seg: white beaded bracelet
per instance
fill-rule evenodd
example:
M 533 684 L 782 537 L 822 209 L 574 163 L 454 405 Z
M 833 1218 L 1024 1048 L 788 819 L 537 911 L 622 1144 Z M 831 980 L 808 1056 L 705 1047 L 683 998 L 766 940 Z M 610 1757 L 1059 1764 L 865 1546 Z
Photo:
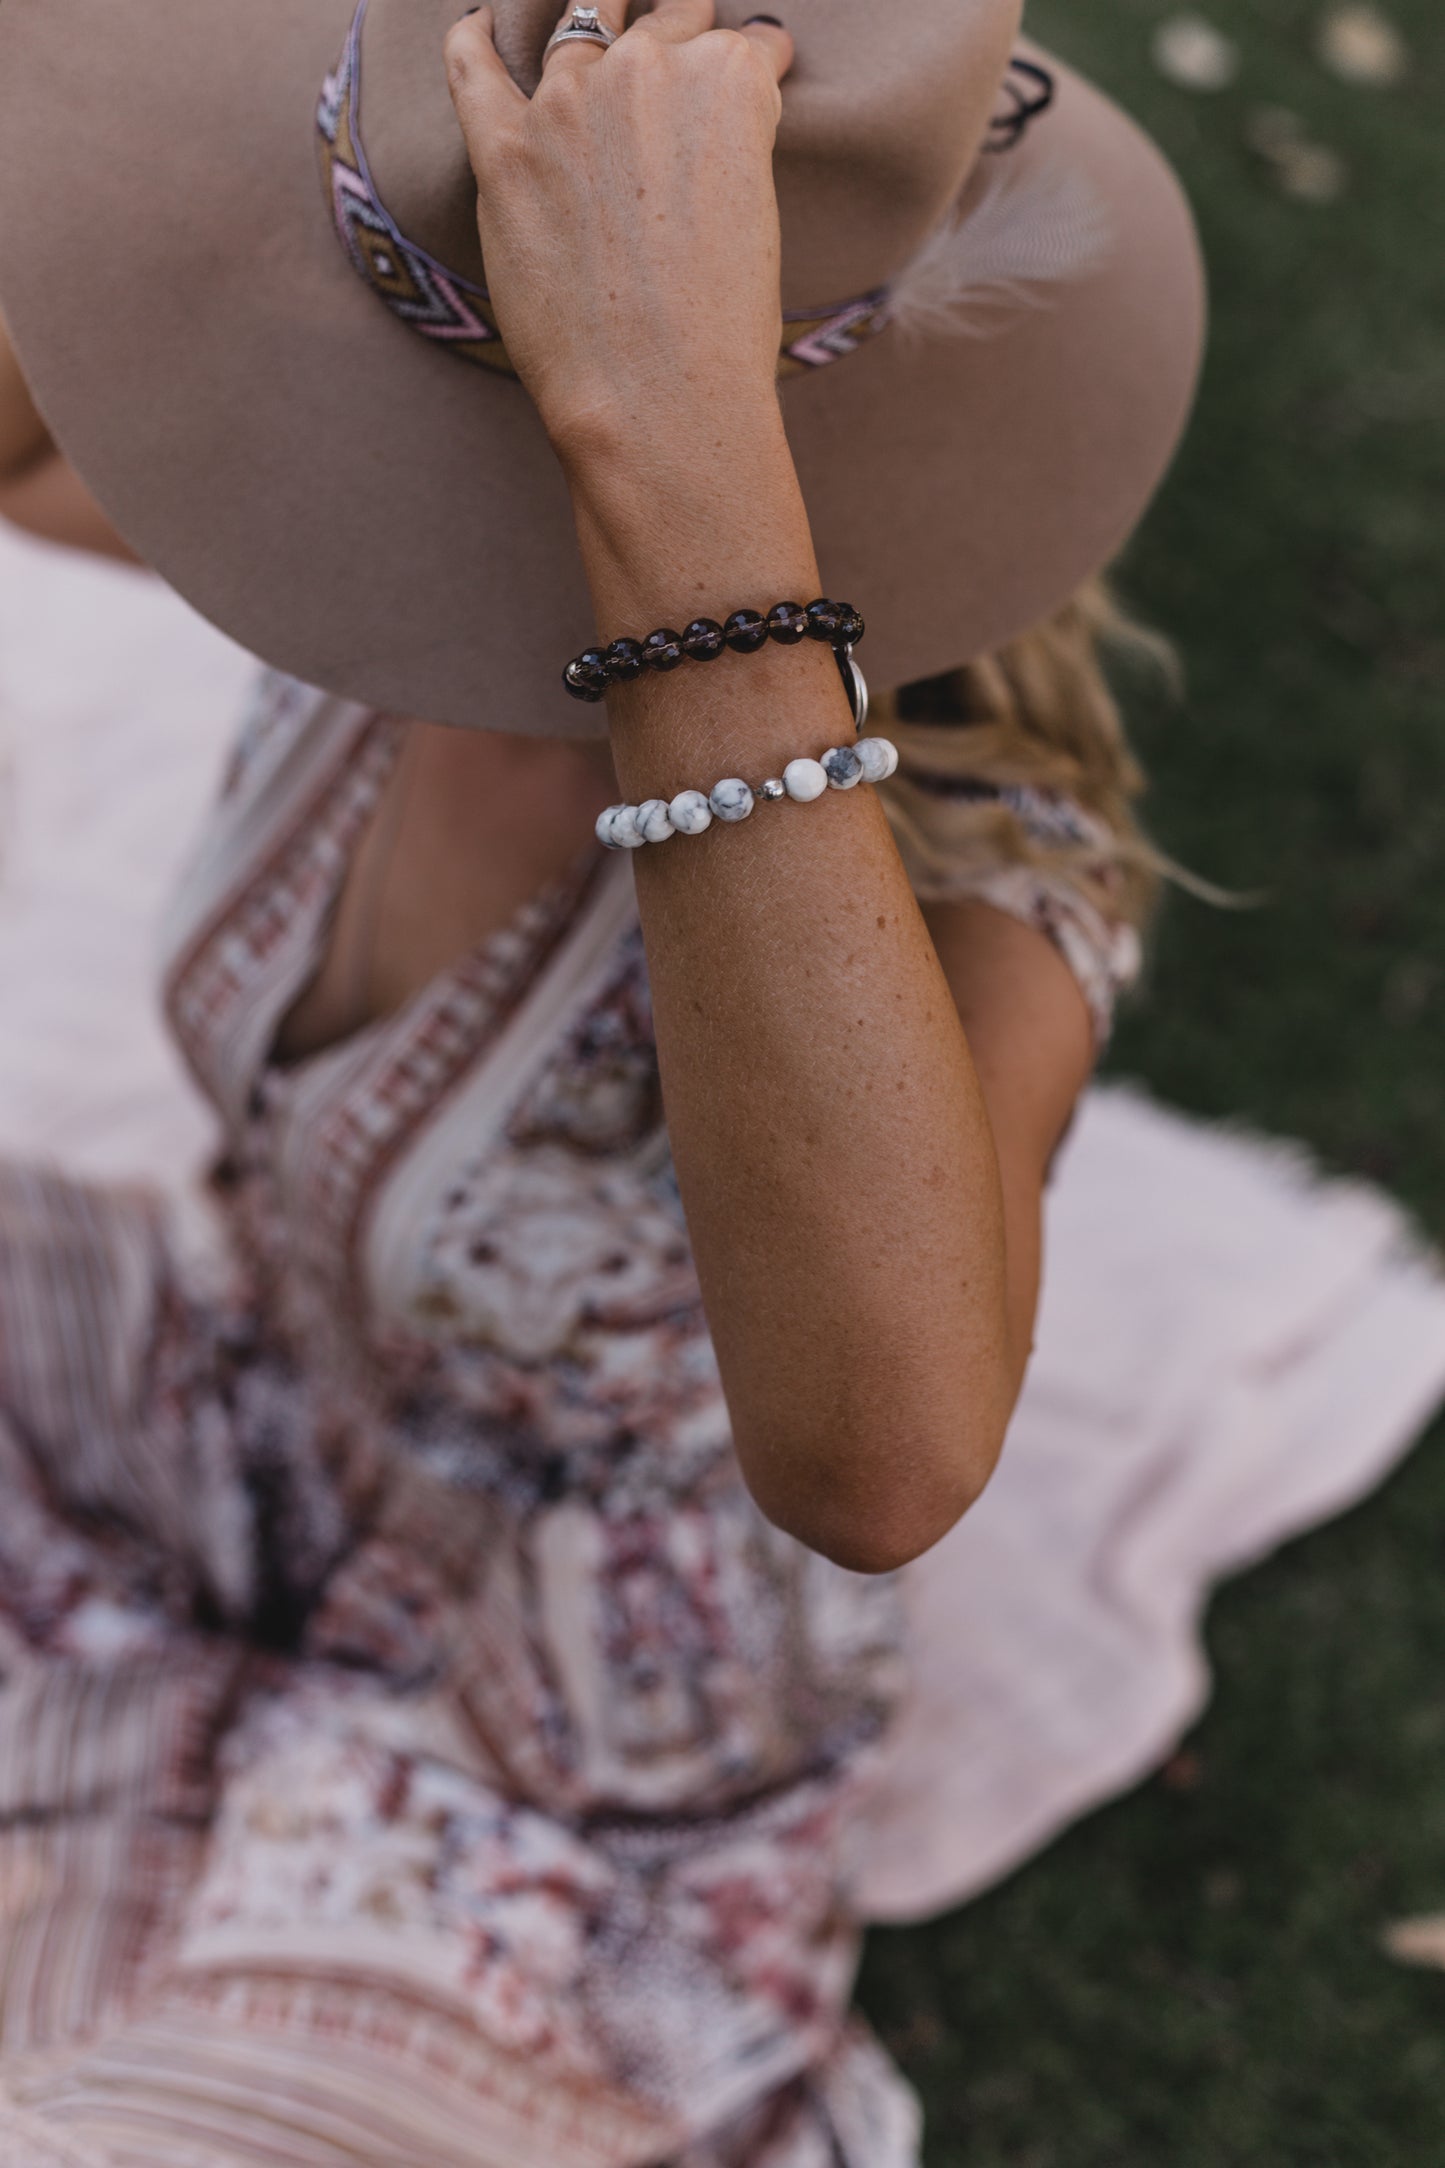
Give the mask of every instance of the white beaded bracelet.
M 661 843 L 674 834 L 700 835 L 715 820 L 733 824 L 748 818 L 757 803 L 776 803 L 786 798 L 801 804 L 814 801 L 828 789 L 849 790 L 861 782 L 881 783 L 893 775 L 899 764 L 899 753 L 891 741 L 877 736 L 859 739 L 849 746 L 832 748 L 817 759 L 802 757 L 789 762 L 780 778 L 768 778 L 755 790 L 736 776 L 719 781 L 709 794 L 689 788 L 668 801 L 656 797 L 639 804 L 608 807 L 596 820 L 596 837 L 609 849 L 635 849 L 650 843 Z

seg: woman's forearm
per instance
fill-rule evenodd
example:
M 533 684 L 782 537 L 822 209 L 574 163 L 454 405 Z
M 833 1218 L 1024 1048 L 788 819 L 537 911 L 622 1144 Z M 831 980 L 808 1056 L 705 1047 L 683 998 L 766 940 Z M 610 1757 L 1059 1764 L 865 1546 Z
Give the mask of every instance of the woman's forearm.
M 69 464 L 60 456 L 32 400 L 0 318 L 0 517 L 45 539 L 135 562 Z
M 993 1467 L 1013 1397 L 997 1155 L 964 1034 L 875 794 L 867 788 L 760 808 L 751 820 L 635 854 L 669 1129 L 740 1459 L 756 1498 L 774 1521 L 844 1564 L 881 1571 L 929 1547 L 971 1503 Z M 658 0 L 601 52 L 555 50 L 530 101 L 507 74 L 485 6 L 448 33 L 448 78 L 477 174 L 479 231 L 498 323 L 568 475 L 600 633 L 609 638 L 818 593 L 818 569 L 777 403 L 780 239 L 772 160 L 792 42 L 776 21 L 716 31 L 712 0 Z M 632 801 L 741 776 L 753 783 L 850 736 L 852 721 L 830 653 L 808 641 L 615 689 L 608 712 L 620 785 Z
M 1001 1197 L 989 1124 L 956 1010 L 874 791 L 863 787 L 806 805 L 760 806 L 750 820 L 634 854 L 670 1134 L 742 1465 L 771 1518 L 846 1565 L 881 1571 L 927 1548 L 968 1508 L 992 1470 L 1011 1406 L 1015 1374 L 1007 1331 Z M 811 540 L 774 400 L 719 421 L 710 447 L 691 442 L 672 459 L 654 432 L 646 458 L 585 457 L 572 465 L 574 500 L 601 631 L 608 637 L 818 592 Z M 633 801 L 738 774 L 754 782 L 851 736 L 852 722 L 830 650 L 811 643 L 684 669 L 609 696 L 621 791 Z
M 0 318 L 0 487 L 7 485 L 55 450 L 47 431 L 32 400 L 5 331 L 4 322 Z
M 13 478 L 0 477 L 0 519 L 48 541 L 134 565 L 141 562 L 123 542 L 72 467 L 54 451 L 31 464 Z

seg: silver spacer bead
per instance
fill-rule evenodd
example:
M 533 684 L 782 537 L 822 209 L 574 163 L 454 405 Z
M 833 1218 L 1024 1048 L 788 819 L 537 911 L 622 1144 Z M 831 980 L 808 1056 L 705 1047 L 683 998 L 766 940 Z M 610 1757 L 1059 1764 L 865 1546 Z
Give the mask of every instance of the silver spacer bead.
M 777 802 L 787 797 L 786 787 L 781 779 L 773 778 L 765 781 L 759 786 L 756 795 L 760 800 L 767 802 Z

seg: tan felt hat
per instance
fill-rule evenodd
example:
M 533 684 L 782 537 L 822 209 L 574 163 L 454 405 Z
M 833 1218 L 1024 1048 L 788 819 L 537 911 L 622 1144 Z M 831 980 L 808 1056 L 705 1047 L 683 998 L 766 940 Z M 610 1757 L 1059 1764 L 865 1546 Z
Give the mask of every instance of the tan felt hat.
M 310 682 L 375 705 L 453 724 L 571 735 L 599 732 L 603 715 L 566 697 L 560 672 L 594 632 L 563 483 L 535 411 L 506 366 L 485 297 L 471 176 L 446 87 L 441 48 L 458 0 L 0 0 L 0 301 L 46 422 L 127 541 L 203 613 L 266 660 Z M 828 589 L 867 619 L 866 671 L 882 687 L 944 671 L 1022 631 L 1111 558 L 1137 521 L 1176 445 L 1195 385 L 1205 312 L 1195 231 L 1175 180 L 1150 142 L 1094 88 L 1017 38 L 1019 0 L 768 0 L 797 40 L 776 160 L 784 243 L 782 400 Z M 497 0 L 498 44 L 524 88 L 535 85 L 557 0 Z M 759 0 L 718 0 L 721 22 L 740 24 Z M 719 594 L 714 615 L 778 598 Z

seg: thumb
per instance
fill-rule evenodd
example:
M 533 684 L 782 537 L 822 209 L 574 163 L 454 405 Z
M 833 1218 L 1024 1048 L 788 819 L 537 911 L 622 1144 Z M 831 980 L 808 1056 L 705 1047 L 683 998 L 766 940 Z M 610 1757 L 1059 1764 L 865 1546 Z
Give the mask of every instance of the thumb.
M 520 108 L 525 108 L 528 100 L 509 72 L 496 47 L 494 14 L 490 5 L 472 9 L 448 31 L 444 49 L 448 85 L 475 167 L 477 147 Z

